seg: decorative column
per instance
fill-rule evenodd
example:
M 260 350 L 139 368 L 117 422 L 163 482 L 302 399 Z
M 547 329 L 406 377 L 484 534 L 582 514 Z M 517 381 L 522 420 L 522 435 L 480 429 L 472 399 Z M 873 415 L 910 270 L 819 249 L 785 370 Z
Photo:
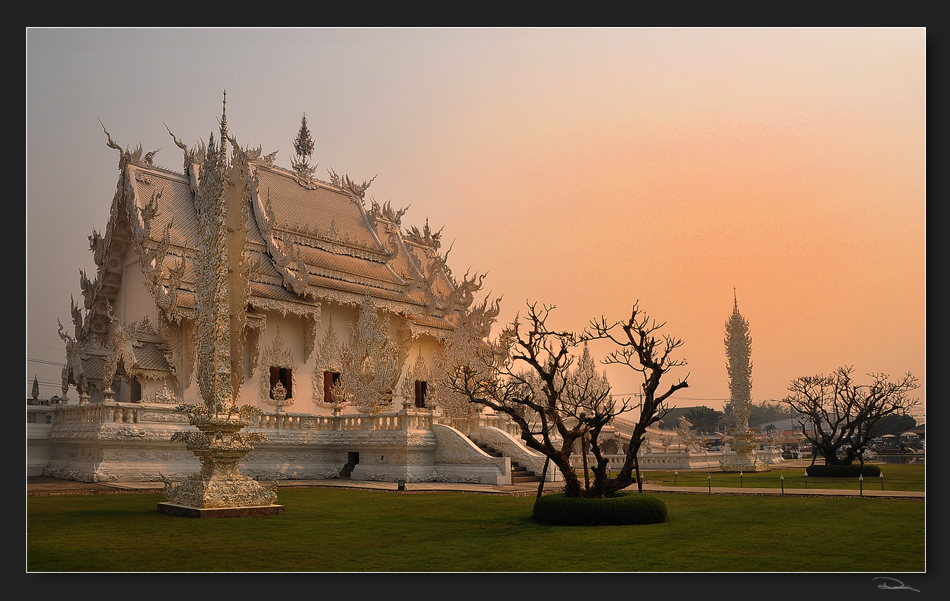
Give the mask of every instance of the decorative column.
M 284 507 L 276 504 L 276 482 L 266 487 L 239 472 L 238 462 L 254 449 L 254 443 L 267 440 L 263 434 L 241 432 L 261 410 L 247 405 L 238 408 L 235 403 L 242 380 L 241 374 L 246 316 L 247 262 L 245 254 L 248 195 L 242 177 L 243 163 L 232 169 L 227 156 L 228 137 L 226 115 L 223 109 L 220 125 L 220 148 L 216 148 L 212 134 L 200 173 L 200 183 L 195 193 L 195 204 L 199 241 L 195 267 L 197 272 L 196 319 L 198 365 L 196 373 L 203 404 L 180 404 L 176 411 L 186 414 L 197 431 L 179 431 L 172 436 L 171 442 L 182 442 L 200 461 L 202 469 L 179 484 L 164 478 L 167 503 L 159 503 L 158 511 L 192 517 L 271 515 L 284 514 Z M 242 161 L 246 161 L 238 147 L 234 143 L 234 153 Z

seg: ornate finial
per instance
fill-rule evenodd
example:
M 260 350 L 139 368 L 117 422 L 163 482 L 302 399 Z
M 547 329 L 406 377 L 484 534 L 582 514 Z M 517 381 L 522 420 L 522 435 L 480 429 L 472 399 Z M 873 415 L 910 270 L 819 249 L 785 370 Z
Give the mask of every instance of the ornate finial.
M 314 146 L 307 124 L 305 113 L 304 112 L 302 119 L 300 129 L 294 142 L 294 146 L 298 156 L 303 158 L 305 163 L 312 153 Z
M 34 400 L 38 399 L 39 395 L 39 388 L 38 381 L 36 376 L 34 376 L 34 380 L 32 386 L 32 397 Z
M 313 174 L 316 169 L 316 165 L 311 166 L 309 162 L 309 158 L 313 150 L 314 146 L 307 124 L 305 113 L 302 118 L 301 125 L 294 143 L 297 158 L 291 160 L 292 166 L 297 175 L 297 180 L 300 185 L 309 189 L 314 189 Z
M 734 286 L 734 310 L 737 311 L 737 296 L 736 289 Z
M 226 91 L 225 89 L 222 106 L 222 115 L 220 123 L 220 142 L 221 146 L 220 150 L 222 157 L 226 160 L 227 153 L 226 146 L 228 138 L 226 116 Z
M 223 93 L 222 114 L 221 127 L 223 132 L 226 132 L 226 89 Z

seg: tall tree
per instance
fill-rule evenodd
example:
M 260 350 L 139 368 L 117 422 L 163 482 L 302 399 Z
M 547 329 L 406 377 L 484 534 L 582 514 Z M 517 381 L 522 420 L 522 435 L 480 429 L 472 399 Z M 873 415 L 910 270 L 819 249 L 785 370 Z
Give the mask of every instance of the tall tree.
M 600 451 L 600 433 L 613 418 L 629 409 L 626 402 L 616 406 L 610 395 L 610 386 L 605 377 L 597 373 L 585 345 L 579 360 L 575 352 L 586 340 L 572 332 L 551 329 L 547 323 L 553 307 L 529 304 L 524 325 L 518 317 L 492 342 L 471 338 L 465 353 L 454 348 L 451 362 L 446 364 L 439 385 L 476 403 L 507 415 L 521 428 L 521 437 L 527 446 L 548 458 L 564 476 L 566 496 L 602 497 L 608 494 L 607 477 L 608 460 Z M 570 461 L 576 443 L 587 443 L 595 459 L 593 484 L 587 477 L 582 485 Z
M 669 411 L 665 401 L 676 391 L 688 386 L 685 378 L 662 393 L 658 393 L 662 376 L 686 361 L 673 359 L 671 353 L 684 344 L 682 340 L 656 334 L 666 324 L 658 324 L 634 305 L 630 319 L 609 325 L 604 319 L 591 322 L 590 329 L 580 334 L 550 329 L 546 322 L 553 308 L 529 304 L 524 326 L 517 317 L 493 342 L 469 336 L 461 353 L 459 340 L 452 343 L 452 353 L 446 353 L 439 387 L 509 416 L 521 429 L 521 437 L 527 446 L 548 458 L 564 476 L 566 496 L 603 497 L 636 483 L 642 493 L 638 455 L 647 427 L 658 421 Z M 617 416 L 630 410 L 629 400 L 613 401 L 606 377 L 597 373 L 585 348 L 575 366 L 575 350 L 591 339 L 609 339 L 618 346 L 602 363 L 627 365 L 643 375 L 641 412 L 622 467 L 616 477 L 607 477 L 608 460 L 601 452 L 600 438 L 603 429 Z M 586 477 L 583 485 L 569 462 L 577 442 L 589 449 L 594 458 L 592 483 Z
M 871 384 L 858 384 L 852 379 L 853 367 L 846 366 L 837 369 L 833 374 L 801 377 L 792 381 L 789 387 L 790 394 L 782 401 L 800 414 L 799 421 L 802 433 L 824 458 L 827 465 L 851 464 L 856 457 L 863 463 L 862 453 L 870 440 L 875 425 L 886 416 L 905 414 L 920 403 L 918 399 L 909 397 L 909 393 L 919 387 L 917 379 L 909 372 L 899 380 L 892 382 L 886 374 L 869 374 Z M 840 449 L 845 451 L 843 460 L 837 456 Z
M 610 481 L 606 489 L 608 494 L 630 485 L 635 477 L 640 493 L 642 488 L 638 452 L 645 438 L 647 428 L 662 419 L 670 410 L 666 402 L 677 390 L 688 387 L 687 376 L 658 395 L 662 376 L 677 367 L 686 365 L 686 360 L 673 358 L 672 353 L 683 345 L 683 340 L 666 335 L 658 338 L 656 333 L 665 326 L 665 322 L 659 324 L 638 308 L 638 302 L 633 306 L 630 318 L 610 325 L 603 319 L 591 322 L 589 337 L 611 340 L 618 348 L 611 352 L 602 363 L 624 365 L 642 374 L 642 401 L 639 414 L 624 462 L 616 479 Z

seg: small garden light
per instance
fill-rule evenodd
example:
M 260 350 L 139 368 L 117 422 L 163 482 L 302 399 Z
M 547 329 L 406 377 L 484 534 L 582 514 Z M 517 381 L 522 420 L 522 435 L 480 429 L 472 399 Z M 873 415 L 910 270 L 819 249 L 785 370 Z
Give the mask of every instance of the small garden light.
M 707 477 L 709 494 L 711 494 L 711 475 L 710 473 Z
M 860 496 L 863 496 L 863 474 L 859 474 L 859 480 Z
M 677 471 L 674 471 L 674 486 L 676 485 L 676 481 L 678 473 Z
M 805 482 L 805 489 L 807 489 L 807 482 L 808 474 L 807 469 L 804 474 Z
M 882 492 L 884 489 L 884 482 L 883 477 L 884 479 L 883 472 L 880 472 L 879 474 L 881 487 Z
M 744 487 L 743 486 L 743 473 L 744 472 L 740 471 L 740 488 Z
M 780 475 L 780 480 L 782 492 L 782 495 L 784 495 L 784 475 Z

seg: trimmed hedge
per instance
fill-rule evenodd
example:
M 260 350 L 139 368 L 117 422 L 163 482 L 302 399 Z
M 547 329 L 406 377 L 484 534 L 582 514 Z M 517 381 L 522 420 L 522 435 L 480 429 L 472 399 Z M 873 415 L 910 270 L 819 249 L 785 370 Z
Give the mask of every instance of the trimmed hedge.
M 860 476 L 866 477 L 879 477 L 882 469 L 877 465 L 866 464 L 862 467 L 859 463 L 850 465 L 812 465 L 806 468 L 807 475 L 811 477 L 852 477 L 856 478 Z
M 625 525 L 661 523 L 666 521 L 668 513 L 665 503 L 657 497 L 648 494 L 628 492 L 621 492 L 607 498 L 570 498 L 561 493 L 544 495 L 536 501 L 532 518 L 539 522 L 555 525 Z

